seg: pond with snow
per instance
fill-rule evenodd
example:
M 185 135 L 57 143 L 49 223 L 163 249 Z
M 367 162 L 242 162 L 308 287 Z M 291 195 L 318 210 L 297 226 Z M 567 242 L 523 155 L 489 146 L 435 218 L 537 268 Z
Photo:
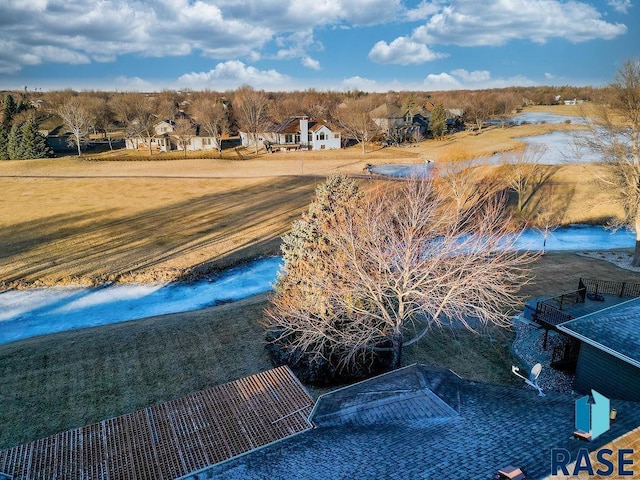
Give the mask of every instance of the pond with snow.
M 0 345 L 35 336 L 138 319 L 151 316 L 194 310 L 214 305 L 218 302 L 237 300 L 271 290 L 282 262 L 278 256 L 256 260 L 251 263 L 224 272 L 216 278 L 204 279 L 194 283 L 146 284 L 119 284 L 93 288 L 77 287 L 55 287 L 16 291 L 7 291 L 0 293 Z M 601 227 L 580 225 L 573 225 L 552 231 L 547 240 L 547 250 L 588 250 L 622 248 L 632 248 L 635 244 L 635 237 L 632 231 L 620 230 L 614 233 Z M 515 248 L 541 251 L 543 242 L 542 234 L 535 230 L 527 230 L 519 238 Z
M 548 134 L 517 138 L 528 145 L 543 147 L 543 152 L 537 160 L 539 164 L 556 165 L 570 162 L 577 163 L 591 163 L 599 161 L 600 157 L 596 154 L 577 147 L 576 141 L 582 133 L 578 131 L 555 131 Z M 406 178 L 411 177 L 428 177 L 435 166 L 433 162 L 426 164 L 389 164 L 377 165 L 370 168 L 370 172 L 382 175 Z M 514 117 L 508 122 L 517 125 L 527 123 L 547 123 L 554 124 L 567 123 L 584 124 L 585 120 L 579 117 L 533 112 L 527 112 Z M 489 165 L 498 165 L 503 162 L 504 154 L 493 154 L 495 155 L 469 160 Z

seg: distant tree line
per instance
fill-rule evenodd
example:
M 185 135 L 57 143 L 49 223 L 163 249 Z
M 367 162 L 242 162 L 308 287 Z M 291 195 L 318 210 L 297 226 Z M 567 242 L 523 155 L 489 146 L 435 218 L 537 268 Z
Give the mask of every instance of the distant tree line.
M 397 105 L 405 112 L 417 112 L 426 106 L 432 113 L 432 125 L 427 133 L 439 139 L 446 131 L 444 111 L 456 110 L 463 113 L 462 120 L 480 130 L 485 120 L 491 117 L 499 119 L 503 125 L 516 109 L 528 105 L 561 103 L 565 99 L 602 102 L 608 99 L 608 88 L 562 86 L 534 87 L 512 87 L 500 89 L 446 91 L 442 92 L 394 91 L 383 93 L 369 93 L 358 90 L 342 92 L 309 90 L 288 92 L 268 92 L 243 86 L 231 91 L 164 91 L 151 93 L 86 91 L 80 92 L 69 90 L 37 93 L 9 92 L 4 96 L 2 123 L 0 127 L 0 158 L 22 158 L 26 155 L 50 156 L 51 151 L 44 148 L 41 136 L 35 134 L 42 122 L 61 127 L 80 156 L 87 141 L 102 138 L 112 148 L 113 138 L 144 138 L 147 145 L 155 134 L 154 125 L 163 120 L 176 121 L 187 119 L 192 123 L 182 122 L 180 141 L 184 142 L 192 135 L 204 135 L 220 139 L 224 134 L 236 135 L 239 130 L 255 133 L 266 127 L 278 124 L 292 116 L 304 115 L 336 124 L 354 141 L 364 144 L 377 137 L 376 127 L 368 116 L 369 111 L 384 103 Z M 21 95 L 19 102 L 13 98 Z

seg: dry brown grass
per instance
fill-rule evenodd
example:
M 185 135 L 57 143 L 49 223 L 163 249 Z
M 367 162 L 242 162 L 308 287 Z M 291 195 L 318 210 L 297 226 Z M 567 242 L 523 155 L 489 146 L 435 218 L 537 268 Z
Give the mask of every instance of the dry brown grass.
M 543 182 L 534 188 L 533 192 L 529 192 L 524 203 L 523 213 L 532 218 L 534 213 L 543 209 L 551 209 L 556 213 L 558 225 L 564 225 L 575 223 L 582 223 L 602 225 L 607 223 L 614 219 L 621 219 L 624 214 L 622 205 L 611 198 L 611 192 L 598 181 L 598 175 L 602 176 L 602 171 L 604 167 L 591 164 L 567 164 L 563 165 L 546 166 L 544 170 L 545 177 Z M 488 176 L 495 175 L 500 176 L 505 175 L 505 168 L 501 166 L 494 167 L 481 167 Z
M 0 281 L 6 286 L 23 286 L 155 279 L 170 280 L 225 266 L 259 255 L 270 254 L 277 250 L 278 238 L 307 206 L 316 184 L 324 176 L 338 172 L 360 176 L 367 163 L 422 163 L 425 158 L 462 159 L 521 147 L 518 136 L 549 131 L 553 128 L 575 128 L 570 125 L 528 125 L 519 127 L 487 130 L 478 135 L 462 132 L 444 141 L 432 140 L 404 148 L 370 148 L 363 157 L 359 146 L 341 150 L 260 154 L 256 157 L 243 149 L 243 160 L 217 159 L 182 159 L 178 156 L 153 155 L 153 161 L 88 161 L 72 157 L 40 160 L 0 162 L 0 174 L 3 186 L 3 205 L 0 211 L 0 225 L 3 250 L 0 260 Z M 620 207 L 607 202 L 607 193 L 595 186 L 592 167 L 567 165 L 556 168 L 550 179 L 557 208 L 564 210 L 563 222 L 597 222 L 620 214 Z M 544 196 L 542 187 L 528 201 L 528 208 L 535 208 Z M 578 108 L 561 106 L 566 114 Z
M 202 271 L 223 267 L 242 260 L 236 255 L 241 251 L 244 258 L 273 253 L 277 250 L 277 238 L 290 228 L 291 221 L 305 209 L 314 190 L 316 179 L 304 177 L 280 177 L 273 179 L 233 179 L 127 178 L 102 177 L 98 178 L 39 178 L 7 178 L 3 179 L 4 208 L 0 210 L 0 242 L 3 246 L 0 268 L 0 277 L 7 286 L 65 283 L 95 283 L 118 280 L 167 280 L 183 278 L 190 275 L 194 269 Z

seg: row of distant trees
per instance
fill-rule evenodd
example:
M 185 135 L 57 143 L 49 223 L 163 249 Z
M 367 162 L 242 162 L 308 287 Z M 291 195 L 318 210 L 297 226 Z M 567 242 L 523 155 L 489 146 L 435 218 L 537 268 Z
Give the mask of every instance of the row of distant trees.
M 185 141 L 201 130 L 200 134 L 218 139 L 224 134 L 236 134 L 239 129 L 253 134 L 262 131 L 269 125 L 279 123 L 291 116 L 302 115 L 333 122 L 343 129 L 346 135 L 364 144 L 376 135 L 376 126 L 372 123 L 369 112 L 385 102 L 399 105 L 403 111 L 415 113 L 428 104 L 439 114 L 445 109 L 458 109 L 464 111 L 464 122 L 481 127 L 485 119 L 492 116 L 505 121 L 515 108 L 528 104 L 555 104 L 559 98 L 578 98 L 584 100 L 598 100 L 604 98 L 605 91 L 588 87 L 530 87 L 472 91 L 367 93 L 359 90 L 340 92 L 310 90 L 293 92 L 264 92 L 244 86 L 232 91 L 166 91 L 151 93 L 85 91 L 77 92 L 70 90 L 39 93 L 20 92 L 19 109 L 13 115 L 28 109 L 38 125 L 48 120 L 57 119 L 71 135 L 72 142 L 80 153 L 91 136 L 101 136 L 112 147 L 113 137 L 143 137 L 150 146 L 150 140 L 155 134 L 153 127 L 159 120 L 173 120 L 177 126 L 175 136 Z M 443 133 L 443 122 L 437 121 L 441 116 L 435 115 L 435 130 L 430 133 L 436 138 Z M 12 123 L 3 119 L 3 130 L 10 130 Z M 179 122 L 187 117 L 193 121 Z M 4 142 L 9 141 L 7 131 Z M 4 101 L 3 107 L 11 104 Z

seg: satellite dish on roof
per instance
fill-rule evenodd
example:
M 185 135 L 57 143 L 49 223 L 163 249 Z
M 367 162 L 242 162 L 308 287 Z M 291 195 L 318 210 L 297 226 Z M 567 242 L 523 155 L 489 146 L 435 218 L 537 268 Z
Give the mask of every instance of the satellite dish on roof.
M 540 374 L 542 369 L 542 365 L 537 362 L 531 370 L 529 377 L 530 378 L 526 378 L 518 373 L 520 369 L 516 366 L 512 366 L 512 373 L 524 380 L 526 384 L 534 388 L 538 391 L 538 396 L 546 396 L 543 392 L 541 387 L 537 384 L 537 379 Z
M 529 377 L 529 380 L 535 383 L 542 370 L 542 364 L 538 363 L 534 365 L 534 366 L 531 370 Z

